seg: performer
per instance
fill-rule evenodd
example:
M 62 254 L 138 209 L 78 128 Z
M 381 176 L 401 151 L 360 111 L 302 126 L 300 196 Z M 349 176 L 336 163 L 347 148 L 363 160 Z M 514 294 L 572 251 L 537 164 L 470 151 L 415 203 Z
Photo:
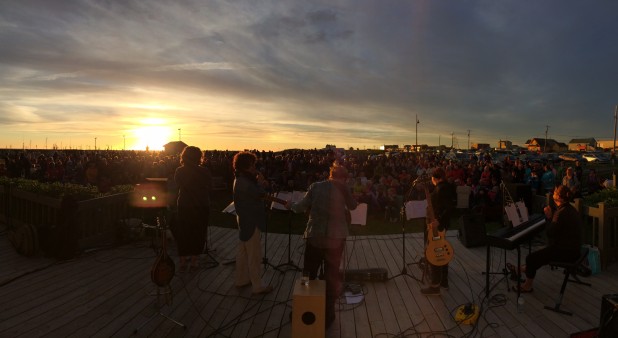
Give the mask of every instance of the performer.
M 428 225 L 433 229 L 437 227 L 438 231 L 444 231 L 448 229 L 453 211 L 456 205 L 456 195 L 454 186 L 446 181 L 446 176 L 445 171 L 439 167 L 433 170 L 431 178 L 432 183 L 435 187 L 434 191 L 430 195 L 433 212 L 435 219 Z M 435 266 L 427 262 L 429 266 L 430 282 L 428 286 L 421 289 L 421 293 L 425 295 L 440 295 L 440 288 L 448 289 L 448 264 L 441 266 Z M 425 236 L 428 236 L 426 228 Z
M 178 221 L 174 236 L 177 243 L 180 260 L 180 272 L 186 272 L 189 259 L 191 272 L 199 268 L 198 257 L 204 250 L 209 222 L 210 199 L 209 195 L 212 185 L 210 172 L 205 168 L 200 166 L 202 151 L 197 147 L 187 145 L 180 155 L 180 166 L 175 170 L 174 179 L 178 187 L 177 207 L 178 215 Z
M 263 177 L 256 169 L 257 156 L 250 152 L 238 152 L 233 159 L 233 167 L 235 171 L 235 179 L 233 187 L 233 196 L 239 230 L 239 237 L 240 241 L 236 258 L 236 266 L 235 287 L 240 288 L 251 285 L 253 294 L 266 294 L 272 291 L 273 287 L 269 285 L 263 285 L 261 277 L 262 273 L 261 264 L 261 232 L 266 231 L 266 210 L 263 198 L 265 194 L 264 187 L 267 183 Z
M 326 296 L 325 323 L 327 328 L 335 321 L 335 303 L 340 293 L 341 278 L 339 270 L 345 242 L 348 235 L 348 221 L 346 213 L 356 208 L 357 204 L 346 184 L 348 173 L 344 166 L 334 164 L 330 169 L 330 175 L 328 180 L 313 183 L 309 188 L 303 199 L 295 203 L 289 203 L 285 206 L 295 212 L 304 212 L 310 208 L 309 216 L 305 232 L 306 245 L 303 274 L 308 274 L 310 279 L 317 279 L 319 266 L 324 263 L 324 278 L 326 282 Z
M 553 199 L 557 207 L 554 212 L 550 206 L 547 206 L 543 209 L 547 219 L 551 221 L 546 228 L 548 243 L 546 247 L 531 253 L 526 258 L 526 265 L 519 269 L 526 274 L 526 281 L 520 286 L 520 292 L 532 292 L 534 279 L 539 268 L 547 264 L 551 261 L 575 261 L 579 257 L 582 244 L 582 230 L 581 217 L 578 212 L 569 202 L 573 196 L 573 191 L 565 185 L 561 185 L 554 190 Z M 509 263 L 507 265 L 512 274 L 516 273 L 514 266 Z M 513 286 L 513 290 L 517 291 L 516 286 Z

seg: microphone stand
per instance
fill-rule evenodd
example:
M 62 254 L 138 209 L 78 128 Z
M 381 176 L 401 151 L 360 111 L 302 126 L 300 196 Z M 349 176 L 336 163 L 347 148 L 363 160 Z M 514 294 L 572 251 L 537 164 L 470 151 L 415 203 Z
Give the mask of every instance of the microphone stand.
M 284 266 L 288 266 L 289 268 L 297 271 L 301 271 L 302 270 L 298 265 L 294 264 L 291 258 L 291 242 L 292 220 L 292 215 L 293 211 L 289 210 L 284 211 L 288 214 L 288 261 L 285 263 L 280 264 L 275 267 L 277 269 Z M 275 194 L 278 198 L 279 193 Z
M 408 273 L 407 269 L 406 258 L 406 247 L 405 243 L 406 235 L 405 228 L 407 219 L 405 210 L 406 202 L 409 201 L 412 192 L 418 182 L 422 176 L 419 176 L 413 183 L 411 188 L 407 192 L 402 205 L 400 214 L 401 214 L 402 243 L 402 259 L 403 263 L 401 272 L 400 273 L 389 278 L 389 280 L 393 279 L 400 276 L 407 276 L 412 278 L 418 281 L 421 281 L 417 277 L 413 275 Z M 410 263 L 413 264 L 420 264 L 420 262 Z

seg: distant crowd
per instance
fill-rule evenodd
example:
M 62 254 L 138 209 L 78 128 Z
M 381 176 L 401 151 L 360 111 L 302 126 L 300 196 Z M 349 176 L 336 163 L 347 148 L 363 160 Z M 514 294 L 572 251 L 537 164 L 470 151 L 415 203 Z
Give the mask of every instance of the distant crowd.
M 327 178 L 330 165 L 337 160 L 349 170 L 348 186 L 357 200 L 368 204 L 369 212 L 383 212 L 388 219 L 396 221 L 401 207 L 405 201 L 424 198 L 424 191 L 410 188 L 419 176 L 430 175 L 435 168 L 440 167 L 445 170 L 448 181 L 457 186 L 470 186 L 469 206 L 483 208 L 502 204 L 501 183 L 529 185 L 533 194 L 544 194 L 552 192 L 557 185 L 568 185 L 577 197 L 584 191 L 591 193 L 603 188 L 602 181 L 591 168 L 585 178 L 579 162 L 561 162 L 555 166 L 552 162 L 534 162 L 507 158 L 497 163 L 488 155 L 481 156 L 471 155 L 468 159 L 449 160 L 443 154 L 429 153 L 399 153 L 395 156 L 371 155 L 363 151 L 341 153 L 331 150 L 291 150 L 280 152 L 252 150 L 258 157 L 257 169 L 270 181 L 270 190 L 274 192 L 282 190 L 306 190 L 310 184 Z M 96 186 L 104 192 L 114 185 L 127 184 L 137 184 L 150 177 L 163 177 L 172 178 L 175 170 L 179 165 L 179 156 L 156 152 L 134 151 L 81 151 L 77 150 L 49 151 L 13 151 L 0 152 L 0 176 L 19 177 L 46 182 L 64 182 Z M 226 151 L 203 151 L 203 165 L 209 169 L 213 177 L 218 177 L 231 187 L 233 181 L 232 158 L 236 152 Z

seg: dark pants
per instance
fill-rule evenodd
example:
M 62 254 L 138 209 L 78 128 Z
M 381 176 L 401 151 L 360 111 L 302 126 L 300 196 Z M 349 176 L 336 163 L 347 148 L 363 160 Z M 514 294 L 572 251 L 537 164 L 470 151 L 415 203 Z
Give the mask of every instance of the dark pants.
M 566 249 L 551 247 L 549 246 L 530 253 L 526 258 L 526 277 L 530 279 L 534 279 L 536 275 L 537 270 L 541 267 L 548 264 L 553 261 L 558 262 L 573 262 L 579 258 L 580 254 L 580 249 Z
M 317 279 L 319 267 L 324 263 L 324 273 L 323 278 L 326 283 L 326 310 L 325 315 L 327 321 L 335 318 L 335 304 L 340 294 L 341 280 L 341 275 L 339 271 L 345 240 L 346 239 L 334 240 L 330 240 L 330 244 L 328 248 L 318 247 L 309 239 L 307 241 L 304 259 L 304 264 L 303 273 L 308 273 L 310 279 Z

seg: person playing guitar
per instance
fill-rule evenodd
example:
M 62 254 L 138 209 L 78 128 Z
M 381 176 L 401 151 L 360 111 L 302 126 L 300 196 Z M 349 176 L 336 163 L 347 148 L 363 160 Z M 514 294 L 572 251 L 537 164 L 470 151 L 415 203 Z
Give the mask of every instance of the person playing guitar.
M 444 235 L 450 224 L 451 216 L 456 204 L 456 196 L 455 187 L 446 181 L 446 176 L 445 171 L 439 167 L 433 170 L 431 177 L 432 183 L 435 187 L 434 191 L 427 197 L 428 203 L 428 210 L 427 214 L 428 222 L 426 237 L 427 241 L 426 259 L 429 266 L 429 285 L 421 289 L 421 293 L 425 295 L 440 295 L 440 287 L 448 289 L 448 262 L 452 257 L 452 248 L 448 242 L 444 239 Z M 436 256 L 436 250 L 431 249 L 439 246 L 442 250 Z M 432 241 L 441 243 L 437 246 Z M 427 188 L 425 193 L 429 194 Z

